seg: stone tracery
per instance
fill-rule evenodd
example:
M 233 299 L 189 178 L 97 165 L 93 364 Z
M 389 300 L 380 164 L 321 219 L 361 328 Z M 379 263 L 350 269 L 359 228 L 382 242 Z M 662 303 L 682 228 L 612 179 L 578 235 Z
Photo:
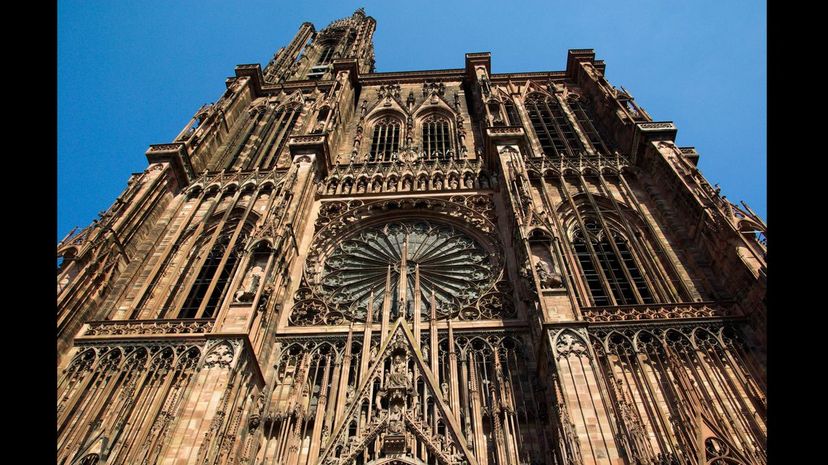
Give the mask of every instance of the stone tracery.
M 323 252 L 308 261 L 306 284 L 297 295 L 298 303 L 290 320 L 295 324 L 318 324 L 322 322 L 365 321 L 370 306 L 374 314 L 379 314 L 387 298 L 393 320 L 398 315 L 409 319 L 413 317 L 413 306 L 420 305 L 422 318 L 427 319 L 432 306 L 439 318 L 458 314 L 464 319 L 492 318 L 512 314 L 513 308 L 495 282 L 502 272 L 502 259 L 463 232 L 445 224 L 421 221 L 394 221 L 363 230 L 344 239 L 337 240 L 335 248 L 329 252 Z

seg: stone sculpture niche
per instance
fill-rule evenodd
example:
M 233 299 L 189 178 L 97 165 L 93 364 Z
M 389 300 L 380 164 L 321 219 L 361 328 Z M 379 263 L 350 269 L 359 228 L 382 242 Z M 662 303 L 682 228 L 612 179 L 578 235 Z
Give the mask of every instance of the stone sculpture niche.
M 552 254 L 552 243 L 550 238 L 540 231 L 536 230 L 530 238 L 531 262 L 538 276 L 540 283 L 542 289 L 559 289 L 563 288 L 563 280 Z
M 264 278 L 264 273 L 270 253 L 270 248 L 266 243 L 262 242 L 257 247 L 255 251 L 253 252 L 246 271 L 242 279 L 239 287 L 234 296 L 234 302 L 239 303 L 248 303 L 252 302 Z

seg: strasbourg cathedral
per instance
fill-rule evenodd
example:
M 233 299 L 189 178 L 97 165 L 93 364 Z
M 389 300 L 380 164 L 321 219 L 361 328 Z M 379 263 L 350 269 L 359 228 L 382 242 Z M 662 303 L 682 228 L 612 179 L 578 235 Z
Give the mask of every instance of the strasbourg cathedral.
M 747 205 L 730 203 L 697 170 L 699 155 L 692 147 L 676 147 L 674 123 L 654 121 L 627 93 L 609 84 L 593 50 L 569 50 L 565 70 L 492 74 L 490 53 L 467 53 L 463 68 L 405 72 L 375 72 L 372 38 L 377 22 L 360 10 L 319 30 L 307 22 L 267 65 L 238 65 L 217 102 L 203 106 L 172 142 L 148 147 L 146 171 L 133 174 L 116 202 L 87 228 L 71 233 L 58 244 L 57 311 L 57 463 L 65 465 L 141 464 L 360 465 L 741 465 L 766 463 L 766 225 Z

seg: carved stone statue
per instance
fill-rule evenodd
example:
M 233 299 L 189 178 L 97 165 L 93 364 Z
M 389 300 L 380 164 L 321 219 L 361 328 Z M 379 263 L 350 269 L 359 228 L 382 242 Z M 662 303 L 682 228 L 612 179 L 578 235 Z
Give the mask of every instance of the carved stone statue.
M 449 183 L 449 187 L 452 189 L 456 189 L 460 186 L 459 185 L 456 177 L 451 177 Z
M 434 188 L 437 190 L 441 190 L 443 186 L 443 183 L 441 178 L 436 178 L 434 181 Z
M 404 178 L 402 184 L 402 189 L 403 191 L 407 191 L 410 190 L 411 184 L 410 186 L 410 182 L 408 178 Z
M 327 425 L 325 425 L 324 427 L 323 425 L 322 438 L 321 444 L 327 444 L 328 439 L 330 434 Z
M 465 180 L 464 178 L 465 187 L 470 189 L 473 188 L 473 180 L 471 175 L 466 175 Z
M 399 404 L 394 404 L 391 408 L 389 420 L 389 432 L 396 434 L 400 434 L 404 432 L 405 428 L 404 422 L 402 420 L 402 410 Z
M 390 411 L 390 415 L 389 419 L 392 420 L 400 420 L 402 416 L 402 411 L 399 404 L 395 404 L 391 407 Z
M 381 403 L 382 399 L 385 395 L 385 391 L 381 390 L 378 390 L 375 396 L 374 402 L 374 406 L 377 412 L 377 416 L 380 416 L 381 413 L 383 408 Z
M 448 383 L 444 382 L 441 384 L 441 388 L 443 399 L 445 402 L 449 402 L 448 385 Z
M 364 180 L 360 180 L 357 185 L 356 193 L 364 193 L 366 189 L 366 184 Z
M 395 358 L 391 368 L 391 372 L 388 379 L 387 388 L 407 388 L 409 385 L 407 371 L 403 357 L 398 354 Z
M 560 287 L 562 283 L 562 279 L 560 274 L 553 271 L 550 265 L 545 260 L 539 260 L 536 265 L 536 270 L 541 283 L 542 288 L 551 289 Z
M 251 302 L 255 296 L 262 278 L 263 270 L 261 266 L 255 266 L 249 273 L 247 277 L 243 282 L 243 284 L 235 294 L 234 297 L 235 302 L 243 303 Z
M 354 398 L 355 394 L 355 390 L 354 387 L 349 385 L 347 388 L 346 393 L 346 405 L 349 405 L 353 403 Z

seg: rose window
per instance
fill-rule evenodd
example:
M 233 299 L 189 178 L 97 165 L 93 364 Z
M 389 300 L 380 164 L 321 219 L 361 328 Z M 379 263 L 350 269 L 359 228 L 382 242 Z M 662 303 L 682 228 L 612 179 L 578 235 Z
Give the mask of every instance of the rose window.
M 477 300 L 492 286 L 495 278 L 495 257 L 468 235 L 449 226 L 419 221 L 399 221 L 361 231 L 334 246 L 333 250 L 325 256 L 321 265 L 312 267 L 319 272 L 315 280 L 316 294 L 324 298 L 328 305 L 334 307 L 358 320 L 364 320 L 368 308 L 372 303 L 375 322 L 384 305 L 388 289 L 388 304 L 393 317 L 401 316 L 410 317 L 418 297 L 423 317 L 427 318 L 433 303 L 440 315 L 452 313 Z

